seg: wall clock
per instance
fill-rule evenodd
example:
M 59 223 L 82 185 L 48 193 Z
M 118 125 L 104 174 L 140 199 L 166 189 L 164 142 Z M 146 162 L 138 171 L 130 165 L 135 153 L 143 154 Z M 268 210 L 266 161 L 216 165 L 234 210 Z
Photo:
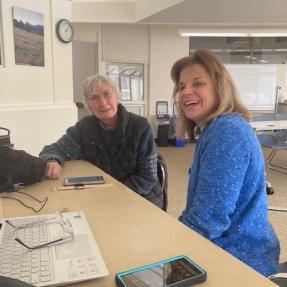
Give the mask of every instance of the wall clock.
M 72 41 L 73 39 L 73 29 L 72 25 L 70 21 L 66 19 L 62 19 L 58 21 L 56 25 L 56 34 L 59 40 L 64 43 L 68 43 Z

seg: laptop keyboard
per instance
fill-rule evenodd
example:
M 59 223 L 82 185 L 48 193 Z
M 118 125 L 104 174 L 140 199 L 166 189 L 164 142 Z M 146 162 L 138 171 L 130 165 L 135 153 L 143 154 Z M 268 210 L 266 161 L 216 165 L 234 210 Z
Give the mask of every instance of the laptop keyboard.
M 35 286 L 55 286 L 88 280 L 108 275 L 108 271 L 106 267 L 97 244 L 92 235 L 86 220 L 85 215 L 81 212 L 77 211 L 64 214 L 60 214 L 60 219 L 58 213 L 48 215 L 31 217 L 13 218 L 0 222 L 0 275 L 7 277 L 14 278 L 29 283 Z M 66 236 L 72 232 L 72 237 Z M 16 237 L 20 242 L 16 241 Z
M 38 249 L 30 250 L 23 246 L 14 239 L 19 238 L 26 244 L 29 246 L 37 246 L 48 242 L 49 238 L 47 224 L 38 224 L 39 220 L 32 219 L 19 219 L 10 221 L 16 226 L 23 226 L 23 225 L 32 223 L 34 224 L 26 227 L 27 228 L 16 229 L 6 223 L 1 228 L 5 228 L 3 232 L 2 241 L 0 247 L 0 274 L 7 277 L 10 277 L 21 280 L 28 283 L 38 285 L 49 285 L 48 283 L 53 280 L 52 257 L 49 253 L 49 248 L 46 247 Z M 42 216 L 41 221 L 44 220 Z

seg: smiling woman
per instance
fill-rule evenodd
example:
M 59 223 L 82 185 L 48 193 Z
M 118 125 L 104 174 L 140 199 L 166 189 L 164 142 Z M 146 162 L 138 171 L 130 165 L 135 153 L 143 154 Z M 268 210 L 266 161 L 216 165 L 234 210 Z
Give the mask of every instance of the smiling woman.
M 266 276 L 277 272 L 279 255 L 279 244 L 276 236 L 268 220 L 265 181 L 265 167 L 261 148 L 254 132 L 247 120 L 249 115 L 247 108 L 242 104 L 233 83 L 231 76 L 215 54 L 207 50 L 201 49 L 196 51 L 192 56 L 179 59 L 172 67 L 171 74 L 174 84 L 174 98 L 179 100 L 180 119 L 181 125 L 177 134 L 184 136 L 187 132 L 192 140 L 197 133 L 198 139 L 193 162 L 189 175 L 188 193 L 186 207 L 179 219 L 182 222 L 256 270 Z
M 129 112 L 119 103 L 119 91 L 117 86 L 108 76 L 94 75 L 87 78 L 83 84 L 84 103 L 89 110 L 91 115 L 85 117 L 78 122 L 73 126 L 67 129 L 66 133 L 55 143 L 44 147 L 40 155 L 47 163 L 46 177 L 53 179 L 57 179 L 62 171 L 62 167 L 67 160 L 83 159 L 97 166 L 142 196 L 161 208 L 164 208 L 164 196 L 157 175 L 157 153 L 152 131 L 147 119 Z
M 106 127 L 115 127 L 117 122 L 117 112 L 120 98 L 118 89 L 114 82 L 108 78 L 104 78 L 91 76 L 86 79 L 83 84 L 84 97 L 84 101 L 88 110 L 99 119 L 101 123 Z
M 215 92 L 211 78 L 202 66 L 197 64 L 192 65 L 194 66 L 187 67 L 181 71 L 180 76 L 178 88 L 178 100 L 180 107 L 185 113 L 186 117 L 194 121 L 198 127 L 202 127 L 205 123 L 206 117 L 218 107 L 219 99 Z
M 186 132 L 191 140 L 195 138 L 194 132 L 200 127 L 209 122 L 219 115 L 226 113 L 234 112 L 248 119 L 249 119 L 249 114 L 248 110 L 243 104 L 230 75 L 214 53 L 204 49 L 201 49 L 196 51 L 193 56 L 190 56 L 179 59 L 173 66 L 171 72 L 171 76 L 174 83 L 175 84 L 173 94 L 174 100 L 177 101 L 183 94 L 183 99 L 187 99 L 186 94 L 190 96 L 189 100 L 195 100 L 199 102 L 206 113 L 201 116 L 202 123 L 197 125 L 196 121 L 188 116 L 181 107 L 179 108 L 180 120 L 179 127 L 177 131 L 178 138 L 185 138 Z M 185 90 L 185 86 L 191 83 L 192 80 L 193 90 L 188 89 L 187 94 Z M 210 101 L 218 101 L 218 103 L 209 104 L 214 107 L 209 107 L 209 111 L 205 105 Z M 209 96 L 210 92 L 213 96 Z

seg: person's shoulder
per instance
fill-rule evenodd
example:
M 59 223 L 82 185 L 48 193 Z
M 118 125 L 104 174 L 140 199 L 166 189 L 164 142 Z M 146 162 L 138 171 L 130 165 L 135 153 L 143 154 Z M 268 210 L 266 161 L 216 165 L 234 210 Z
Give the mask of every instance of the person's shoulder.
M 129 116 L 129 119 L 127 125 L 127 129 L 130 129 L 134 131 L 132 132 L 139 134 L 143 134 L 143 133 L 147 136 L 152 136 L 152 130 L 151 126 L 148 121 L 147 118 L 144 117 L 130 112 L 128 112 Z
M 92 122 L 96 121 L 96 118 L 95 117 L 91 115 L 87 115 L 80 119 L 79 120 L 76 124 L 76 126 L 83 127 Z
M 95 119 L 95 117 L 91 115 L 86 115 L 88 116 L 85 116 L 78 121 L 79 123 L 83 123 L 91 121 Z
M 229 114 L 225 115 L 222 115 L 218 117 L 211 123 L 208 135 L 211 137 L 217 136 L 221 138 L 225 138 L 229 140 L 234 140 L 243 139 L 248 142 L 251 140 L 254 140 L 254 133 L 248 121 L 243 117 L 239 115 L 233 114 Z
M 233 128 L 237 128 L 241 130 L 243 129 L 245 129 L 243 130 L 250 129 L 250 125 L 246 119 L 242 116 L 235 114 L 225 114 L 227 115 L 222 115 L 217 117 L 214 121 L 214 126 L 217 126 L 215 127 L 224 129 Z
M 147 118 L 144 117 L 140 115 L 132 113 L 133 112 L 128 112 L 129 117 L 129 121 L 131 121 L 135 124 L 140 125 L 148 125 L 148 123 Z
M 146 121 L 148 120 L 144 117 L 140 115 L 130 112 L 128 112 L 130 118 L 134 120 L 142 121 Z
M 67 134 L 72 134 L 79 133 L 83 130 L 87 129 L 88 128 L 92 126 L 90 125 L 94 126 L 94 121 L 96 120 L 94 116 L 90 115 L 88 115 L 78 120 L 75 124 L 75 125 L 69 127 L 66 131 Z

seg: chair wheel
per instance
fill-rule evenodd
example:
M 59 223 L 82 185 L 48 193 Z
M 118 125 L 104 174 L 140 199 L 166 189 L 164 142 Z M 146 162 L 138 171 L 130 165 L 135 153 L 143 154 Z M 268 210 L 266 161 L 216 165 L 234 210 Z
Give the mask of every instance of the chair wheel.
M 269 196 L 270 195 L 274 194 L 274 189 L 271 187 L 266 187 L 266 192 Z

